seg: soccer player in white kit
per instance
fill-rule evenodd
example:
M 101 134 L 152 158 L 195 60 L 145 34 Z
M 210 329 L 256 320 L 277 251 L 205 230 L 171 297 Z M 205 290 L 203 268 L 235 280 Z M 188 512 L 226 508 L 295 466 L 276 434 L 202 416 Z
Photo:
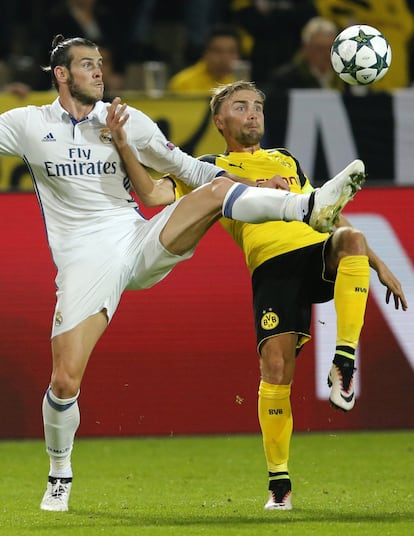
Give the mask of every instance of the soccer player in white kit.
M 202 162 L 184 153 L 165 138 L 155 123 L 139 110 L 127 107 L 128 119 L 125 125 L 128 141 L 140 162 L 163 173 L 170 173 L 180 177 L 191 186 L 201 186 L 190 194 L 168 206 L 150 220 L 143 218 L 130 192 L 130 184 L 106 122 L 109 105 L 103 102 L 102 58 L 96 45 L 86 39 L 57 36 L 53 41 L 50 62 L 52 81 L 58 92 L 56 100 L 50 105 L 17 108 L 0 115 L 0 154 L 21 156 L 29 168 L 45 224 L 48 242 L 57 271 L 56 281 L 57 297 L 51 336 L 53 363 L 50 384 L 43 399 L 43 417 L 46 448 L 51 462 L 47 486 L 40 509 L 54 511 L 67 511 L 72 482 L 71 454 L 75 435 L 80 422 L 78 402 L 81 381 L 91 353 L 115 312 L 123 290 L 148 288 L 164 278 L 177 263 L 190 257 L 203 234 L 224 214 L 228 217 L 254 223 L 278 219 L 306 221 L 316 229 L 327 230 L 332 227 L 338 214 L 359 188 L 364 179 L 364 164 L 357 160 L 311 195 L 296 195 L 280 189 L 285 183 L 277 177 L 259 185 L 270 188 L 249 187 L 240 179 L 210 164 Z M 111 106 L 112 117 L 116 112 L 119 100 Z M 144 185 L 146 172 L 142 167 Z

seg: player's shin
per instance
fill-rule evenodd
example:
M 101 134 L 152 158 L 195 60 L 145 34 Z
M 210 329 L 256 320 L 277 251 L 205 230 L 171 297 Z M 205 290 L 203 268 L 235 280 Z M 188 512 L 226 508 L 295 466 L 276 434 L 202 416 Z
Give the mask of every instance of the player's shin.
M 344 256 L 339 263 L 335 284 L 334 295 L 334 300 L 337 317 L 337 346 L 348 346 L 355 349 L 358 343 L 363 324 L 368 296 L 370 271 L 368 257 L 364 255 Z
M 269 497 L 264 507 L 267 510 L 290 510 L 292 506 L 291 497 L 292 491 L 288 470 L 288 464 L 290 441 L 293 427 L 293 423 L 290 400 L 290 385 L 275 385 L 261 381 L 259 389 L 258 410 L 259 419 L 262 432 L 264 449 L 266 458 L 269 480 L 268 488 L 269 492 Z
M 75 434 L 80 424 L 80 415 L 77 400 L 79 395 L 79 391 L 75 397 L 68 399 L 60 399 L 54 395 L 50 387 L 49 387 L 44 397 L 42 407 L 46 450 L 50 458 L 50 470 L 49 475 L 56 477 L 72 477 L 71 456 Z
M 259 388 L 258 411 L 259 420 L 262 432 L 264 449 L 269 473 L 288 472 L 288 467 L 289 449 L 293 426 L 293 420 L 290 401 L 290 397 L 291 385 L 276 385 L 261 381 Z
M 364 320 L 369 288 L 369 279 L 370 271 L 368 257 L 364 255 L 342 257 L 339 263 L 335 284 L 334 299 L 337 317 L 337 337 L 335 353 L 332 366 L 328 375 L 328 384 L 331 388 L 329 399 L 332 406 L 343 411 L 349 411 L 354 407 L 355 401 L 354 383 L 353 381 L 355 368 L 354 364 L 355 358 L 355 352 L 359 339 Z
M 308 210 L 308 205 L 309 195 L 304 194 L 299 196 L 283 190 L 278 190 L 270 188 L 256 188 L 247 186 L 243 184 L 234 184 L 227 193 L 223 202 L 223 207 L 222 211 L 224 216 L 233 219 L 250 223 L 262 223 L 268 221 L 273 221 L 282 220 L 289 221 L 296 220 L 303 221 L 304 216 Z

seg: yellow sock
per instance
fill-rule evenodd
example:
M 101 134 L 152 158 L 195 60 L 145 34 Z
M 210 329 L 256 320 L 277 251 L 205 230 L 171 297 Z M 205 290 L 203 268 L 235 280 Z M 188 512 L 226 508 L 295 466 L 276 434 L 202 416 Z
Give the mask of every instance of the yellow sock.
M 337 346 L 346 346 L 356 349 L 364 321 L 369 285 L 370 270 L 367 256 L 363 255 L 357 255 L 355 256 L 347 256 L 341 259 L 338 267 L 334 290 L 334 301 L 337 317 Z
M 292 436 L 293 422 L 290 400 L 291 385 L 277 385 L 271 384 L 261 381 L 259 386 L 258 413 L 263 439 L 264 450 L 268 469 L 272 473 L 288 471 L 288 462 L 291 434 Z

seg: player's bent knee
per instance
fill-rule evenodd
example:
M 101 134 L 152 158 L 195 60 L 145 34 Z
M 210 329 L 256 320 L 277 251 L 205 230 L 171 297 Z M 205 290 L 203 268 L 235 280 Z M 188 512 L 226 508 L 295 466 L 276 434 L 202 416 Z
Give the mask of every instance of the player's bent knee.
M 265 358 L 261 357 L 260 367 L 262 380 L 272 384 L 278 385 L 288 383 L 294 379 L 291 377 L 290 368 L 283 357 L 274 355 Z
M 72 376 L 64 371 L 52 372 L 51 385 L 52 391 L 56 397 L 63 399 L 75 397 L 78 392 L 80 388 L 80 380 Z
M 235 184 L 232 180 L 226 177 L 219 176 L 215 178 L 209 183 L 211 187 L 211 192 L 214 197 L 218 202 L 222 202 L 229 189 Z
M 368 250 L 366 239 L 364 235 L 360 230 L 350 227 L 343 227 L 338 229 L 335 234 L 336 250 L 344 255 L 366 255 Z
M 188 195 L 188 197 L 193 196 L 192 203 L 195 203 L 195 199 L 198 198 L 202 204 L 203 208 L 209 210 L 221 210 L 225 197 L 227 193 L 235 182 L 225 177 L 218 177 L 198 188 Z

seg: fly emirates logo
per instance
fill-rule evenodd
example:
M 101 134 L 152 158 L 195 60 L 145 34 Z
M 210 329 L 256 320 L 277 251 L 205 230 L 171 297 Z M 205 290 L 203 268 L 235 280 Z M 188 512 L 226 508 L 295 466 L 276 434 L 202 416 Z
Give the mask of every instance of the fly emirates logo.
M 117 160 L 113 161 L 99 159 L 95 161 L 92 157 L 92 153 L 90 149 L 73 148 L 69 148 L 68 153 L 68 161 L 64 162 L 59 162 L 45 161 L 44 163 L 46 172 L 48 177 L 66 177 L 86 175 L 96 176 L 99 175 L 115 175 L 118 170 L 119 163 Z

